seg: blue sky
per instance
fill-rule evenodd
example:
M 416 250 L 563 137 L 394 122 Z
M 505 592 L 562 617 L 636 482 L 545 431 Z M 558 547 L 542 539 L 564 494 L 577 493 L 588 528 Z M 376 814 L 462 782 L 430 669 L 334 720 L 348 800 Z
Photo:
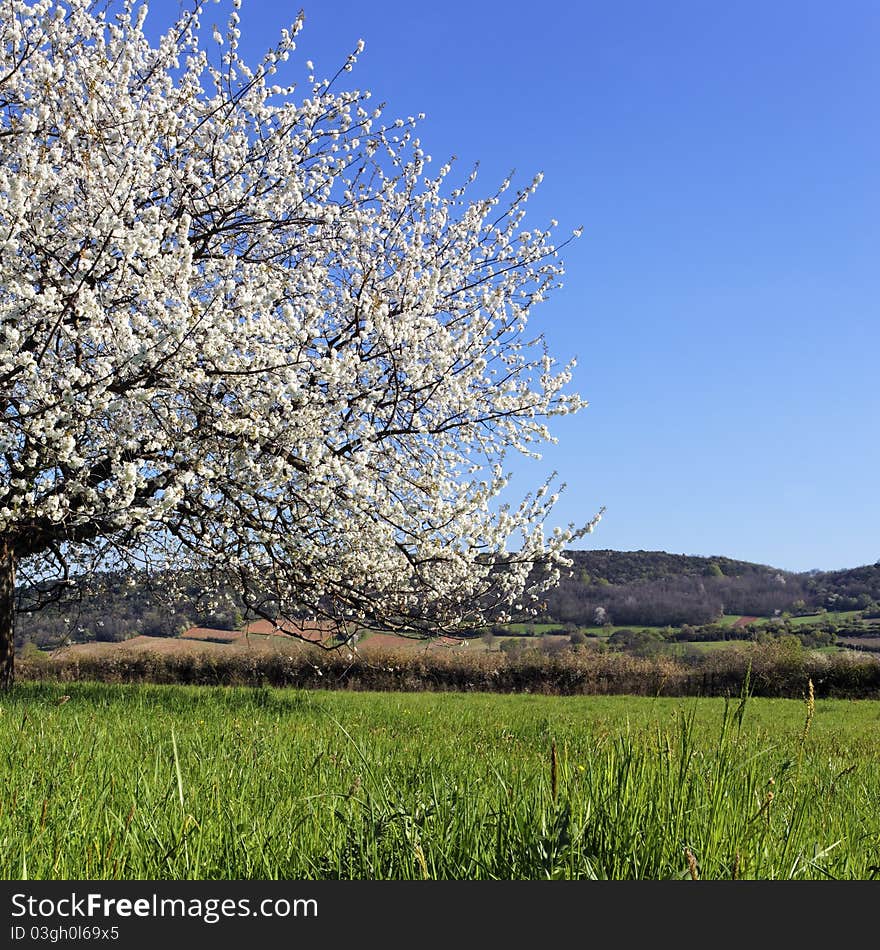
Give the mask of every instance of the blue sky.
M 372 92 L 392 116 L 426 113 L 419 136 L 437 164 L 455 154 L 463 170 L 480 161 L 479 193 L 489 193 L 512 168 L 521 184 L 539 170 L 546 176 L 526 219 L 537 226 L 557 217 L 561 234 L 583 224 L 584 236 L 565 250 L 566 284 L 532 314 L 557 358 L 579 357 L 574 387 L 590 402 L 589 408 L 552 426 L 560 441 L 537 463 L 515 463 L 514 486 L 522 493 L 556 469 L 566 485 L 553 523 L 584 522 L 605 505 L 605 519 L 578 547 L 728 556 L 794 570 L 850 568 L 880 560 L 880 373 L 880 128 L 876 100 L 880 84 L 880 6 L 874 0 L 738 2 L 518 2 L 305 2 L 306 25 L 287 75 L 305 80 L 308 58 L 319 76 L 333 74 L 361 37 L 367 46 L 349 81 Z M 243 0 L 242 49 L 256 60 L 299 8 L 260 0 Z M 152 2 L 147 28 L 162 29 L 180 8 L 176 0 Z M 206 10 L 204 25 L 225 24 L 227 2 Z

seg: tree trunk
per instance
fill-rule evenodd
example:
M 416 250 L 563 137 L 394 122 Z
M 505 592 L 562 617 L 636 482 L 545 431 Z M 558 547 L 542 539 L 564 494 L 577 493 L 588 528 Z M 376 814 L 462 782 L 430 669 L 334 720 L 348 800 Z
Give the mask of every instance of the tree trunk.
M 14 681 L 14 632 L 15 610 L 15 557 L 11 546 L 5 541 L 0 540 L 0 689 L 6 690 L 12 686 Z

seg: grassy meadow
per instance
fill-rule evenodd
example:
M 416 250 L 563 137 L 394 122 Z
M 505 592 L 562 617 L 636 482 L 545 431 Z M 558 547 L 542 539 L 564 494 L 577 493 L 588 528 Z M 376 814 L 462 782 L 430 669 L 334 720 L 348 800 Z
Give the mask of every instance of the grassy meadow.
M 617 879 L 869 879 L 880 873 L 880 702 L 868 700 L 505 695 L 482 693 L 388 693 L 81 683 L 22 683 L 0 699 L 0 844 L 0 872 L 5 879 Z

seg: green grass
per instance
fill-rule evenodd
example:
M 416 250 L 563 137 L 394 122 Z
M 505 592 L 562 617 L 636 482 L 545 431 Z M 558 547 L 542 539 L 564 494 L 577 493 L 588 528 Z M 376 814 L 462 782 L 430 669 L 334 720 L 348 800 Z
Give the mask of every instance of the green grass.
M 580 628 L 585 634 L 595 636 L 607 638 L 613 634 L 622 630 L 649 632 L 658 632 L 662 634 L 666 631 L 667 627 L 656 627 L 637 625 L 633 626 L 619 625 L 605 627 L 601 627 L 593 626 Z
M 721 618 L 714 622 L 719 625 L 724 626 L 733 626 L 738 620 L 742 619 L 742 615 L 723 615 Z
M 538 635 L 553 631 L 558 631 L 564 628 L 565 624 L 560 622 L 558 623 L 529 623 L 522 622 L 518 623 L 511 623 L 506 625 L 513 635 L 521 635 L 525 634 L 527 630 L 533 630 Z
M 640 625 L 594 626 L 578 625 L 577 629 L 585 635 L 606 638 L 617 631 L 626 630 L 665 631 L 667 627 L 648 627 Z M 534 628 L 536 634 L 540 635 L 548 632 L 564 630 L 565 623 L 538 624 L 512 623 L 506 626 L 516 635 L 523 635 L 527 628 Z
M 701 878 L 811 879 L 871 877 L 880 861 L 880 702 L 818 700 L 811 722 L 800 700 L 693 700 L 479 694 L 375 693 L 76 684 L 22 684 L 0 700 L 0 766 L 3 782 L 0 818 L 0 872 L 5 879 L 532 879 L 559 878 L 660 879 L 689 877 L 685 847 L 695 856 Z
M 859 616 L 861 612 L 854 610 L 849 611 L 843 611 L 831 612 L 821 615 L 793 616 L 790 619 L 790 623 L 795 626 L 809 625 L 813 625 L 827 620 L 840 622 L 851 620 Z
M 790 616 L 790 621 L 794 626 L 817 624 L 825 620 L 842 621 L 851 620 L 859 616 L 860 611 L 854 610 L 847 611 L 830 611 L 824 614 L 817 614 L 801 616 Z M 723 615 L 716 623 L 723 626 L 733 626 L 738 620 L 742 619 L 742 615 Z M 767 617 L 760 617 L 753 622 L 757 624 L 764 624 L 781 618 Z

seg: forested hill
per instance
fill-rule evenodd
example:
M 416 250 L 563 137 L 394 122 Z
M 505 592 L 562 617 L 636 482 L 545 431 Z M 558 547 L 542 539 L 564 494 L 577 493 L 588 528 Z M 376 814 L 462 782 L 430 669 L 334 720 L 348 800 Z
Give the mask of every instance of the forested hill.
M 834 572 L 790 572 L 769 566 L 717 556 L 701 557 L 654 551 L 625 552 L 601 550 L 567 552 L 573 563 L 570 576 L 563 577 L 558 587 L 547 596 L 546 618 L 582 624 L 610 622 L 619 625 L 672 625 L 709 623 L 723 614 L 770 616 L 784 612 L 800 613 L 818 610 L 877 610 L 880 603 L 880 563 Z
M 573 568 L 582 582 L 601 579 L 613 584 L 625 584 L 677 575 L 712 576 L 740 576 L 748 574 L 780 574 L 777 568 L 720 556 L 707 557 L 673 554 L 662 551 L 571 550 L 565 553 L 573 562 Z

